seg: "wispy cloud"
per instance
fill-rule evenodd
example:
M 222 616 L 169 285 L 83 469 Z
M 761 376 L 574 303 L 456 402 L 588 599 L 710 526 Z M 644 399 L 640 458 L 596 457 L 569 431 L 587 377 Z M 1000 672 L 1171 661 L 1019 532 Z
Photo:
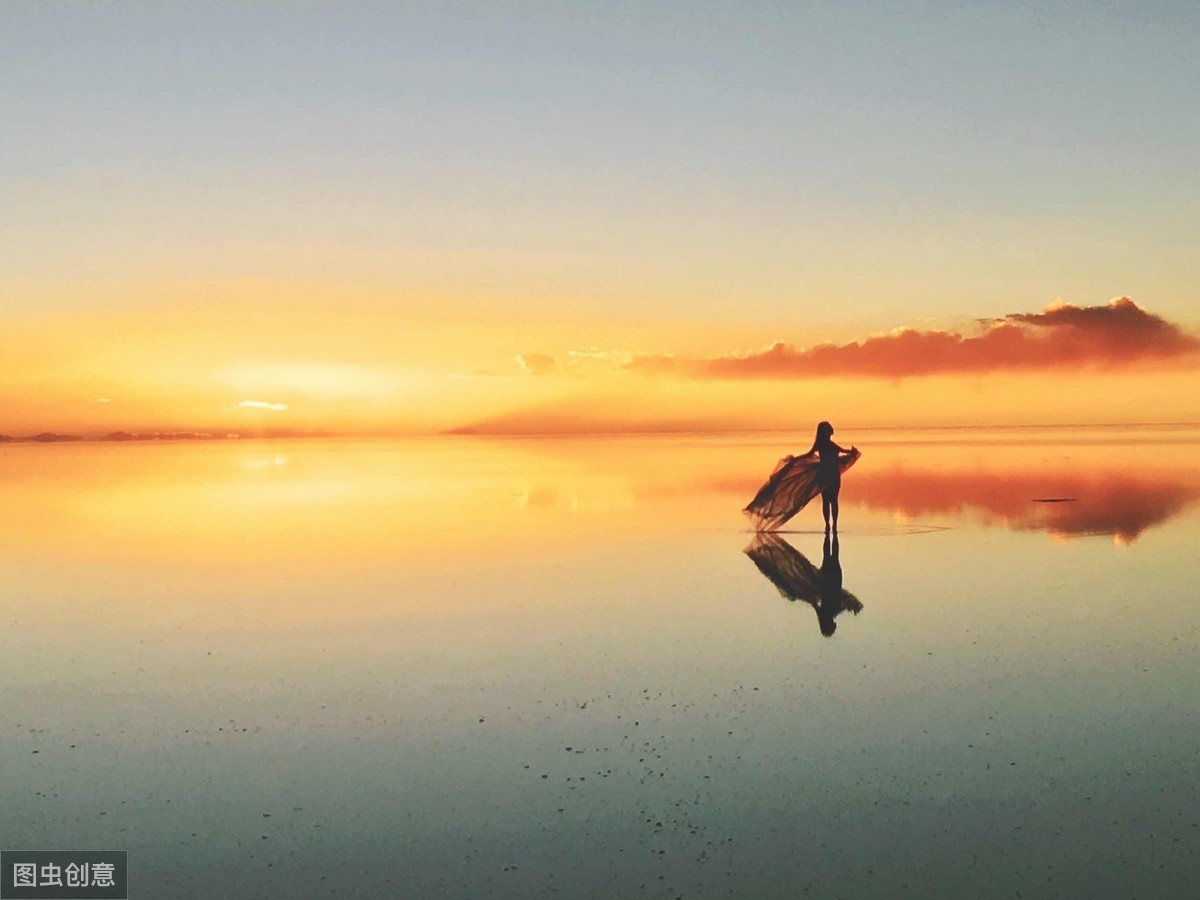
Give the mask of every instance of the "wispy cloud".
M 594 348 L 569 349 L 561 359 L 540 353 L 523 353 L 513 358 L 521 369 L 530 374 L 538 375 L 583 376 L 603 372 L 621 371 L 627 369 L 637 357 L 635 353 L 627 350 Z
M 614 368 L 622 368 L 628 366 L 634 358 L 634 354 L 629 351 L 597 348 L 589 348 L 585 349 L 571 350 L 567 352 L 568 364 L 575 366 L 582 366 L 594 364 Z
M 914 376 L 1078 367 L 1116 368 L 1136 363 L 1159 362 L 1193 356 L 1200 363 L 1200 340 L 1177 325 L 1144 310 L 1126 296 L 1101 306 L 1081 307 L 1061 302 L 1052 304 L 1039 313 L 1013 313 L 997 319 L 981 320 L 976 334 L 903 328 L 843 345 L 826 344 L 803 349 L 780 341 L 761 351 L 698 359 L 665 355 L 636 356 L 626 368 L 648 374 L 674 374 L 696 378 L 727 379 L 795 379 L 834 376 L 897 378 Z
M 237 408 L 252 409 L 257 409 L 275 411 L 286 411 L 289 405 L 282 403 L 275 403 L 257 400 L 245 400 L 237 403 Z
M 467 379 L 488 379 L 500 377 L 499 373 L 491 370 L 478 369 L 466 372 L 458 372 L 450 373 L 447 377 L 458 380 Z
M 552 373 L 556 367 L 555 358 L 539 353 L 523 353 L 514 357 L 514 361 L 526 372 L 536 375 L 546 375 Z

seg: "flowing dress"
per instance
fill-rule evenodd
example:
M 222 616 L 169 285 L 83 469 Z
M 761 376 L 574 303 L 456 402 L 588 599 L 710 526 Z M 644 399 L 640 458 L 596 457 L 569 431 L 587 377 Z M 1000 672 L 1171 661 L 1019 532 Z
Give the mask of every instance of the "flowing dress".
M 837 459 L 837 468 L 830 472 L 828 460 L 824 465 L 819 458 L 787 456 L 780 460 L 770 477 L 743 511 L 752 520 L 756 531 L 772 531 L 779 528 L 826 488 L 835 486 L 841 475 L 859 459 L 861 453 L 855 449 L 847 456 Z

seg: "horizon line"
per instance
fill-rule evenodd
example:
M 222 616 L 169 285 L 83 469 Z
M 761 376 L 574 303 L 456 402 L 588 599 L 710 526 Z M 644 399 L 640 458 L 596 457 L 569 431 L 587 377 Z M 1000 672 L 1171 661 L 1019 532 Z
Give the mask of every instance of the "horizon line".
M 562 438 L 585 437 L 702 436 L 753 434 L 778 434 L 808 432 L 808 426 L 788 428 L 754 427 L 719 429 L 678 428 L 610 429 L 603 428 L 556 431 L 488 431 L 465 427 L 420 431 L 345 430 L 339 431 L 284 429 L 253 432 L 229 430 L 223 433 L 196 429 L 164 429 L 141 432 L 120 430 L 111 432 L 75 434 L 66 432 L 44 431 L 21 436 L 0 432 L 0 444 L 118 443 L 285 440 L 376 439 L 447 437 L 478 438 Z M 1200 421 L 1137 422 L 976 423 L 938 424 L 868 425 L 853 424 L 840 426 L 840 430 L 893 432 L 897 431 L 970 430 L 1164 428 L 1200 427 Z

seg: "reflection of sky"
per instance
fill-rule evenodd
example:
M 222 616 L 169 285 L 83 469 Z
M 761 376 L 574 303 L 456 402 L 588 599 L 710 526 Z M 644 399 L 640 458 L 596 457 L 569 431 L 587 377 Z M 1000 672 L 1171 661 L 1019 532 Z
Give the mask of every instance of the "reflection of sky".
M 808 883 L 814 895 L 885 896 L 900 877 L 927 897 L 1024 892 L 1050 875 L 1071 896 L 1182 892 L 1198 793 L 1193 771 L 1199 623 L 1191 558 L 1199 514 L 1194 506 L 1163 520 L 1120 553 L 1104 541 L 1057 542 L 946 512 L 936 519 L 965 526 L 921 534 L 887 532 L 891 509 L 847 506 L 839 563 L 863 610 L 830 642 L 747 563 L 738 490 L 695 487 L 771 467 L 778 450 L 758 437 L 748 441 L 404 442 L 288 443 L 285 449 L 233 445 L 20 447 L 3 450 L 6 515 L 0 525 L 6 651 L 0 659 L 0 844 L 104 846 L 116 833 L 139 860 L 139 881 L 152 896 L 205 897 L 213 870 L 236 873 L 228 896 L 301 896 L 322 875 L 365 896 L 390 896 L 399 882 L 419 895 L 639 894 L 642 882 L 683 892 L 789 896 Z M 876 444 L 848 477 L 889 471 L 909 451 Z M 1079 473 L 1117 470 L 1111 450 L 1078 452 Z M 942 451 L 939 463 L 964 472 L 976 459 L 973 448 Z M 787 537 L 814 564 L 822 555 L 820 534 Z M 1000 472 L 1020 471 L 1019 454 L 994 451 Z M 1151 476 L 1166 481 L 1176 462 L 1161 458 Z M 282 453 L 287 465 L 243 465 Z M 592 503 L 609 491 L 633 505 Z
M 1179 473 L 1140 473 L 1123 469 L 1077 470 L 1065 465 L 1054 465 L 1041 472 L 975 470 L 959 472 L 910 470 L 899 467 L 856 477 L 847 491 L 847 499 L 873 509 L 893 510 L 909 519 L 928 516 L 977 517 L 986 522 L 1020 530 L 1043 530 L 1060 537 L 1106 533 L 1123 542 L 1135 540 L 1144 530 L 1163 523 L 1200 497 L 1200 484 L 1186 482 Z
M 669 533 L 693 527 L 746 527 L 739 511 L 788 447 L 785 440 L 762 436 L 745 438 L 643 438 L 547 440 L 449 439 L 112 446 L 8 446 L 0 482 L 11 514 L 0 522 L 0 545 L 10 554 L 57 560 L 103 558 L 217 568 L 273 560 L 300 565 L 383 554 L 415 559 L 457 554 L 464 531 L 487 536 L 475 554 L 537 556 L 541 547 L 560 547 L 609 538 Z M 1190 462 L 1196 447 L 1177 432 L 1150 452 L 1123 432 L 1115 444 L 1092 441 L 983 443 L 966 439 L 935 444 L 911 433 L 890 442 L 878 432 L 844 482 L 842 526 L 848 531 L 900 521 L 911 528 L 964 525 L 1043 531 L 1059 536 L 1105 534 L 1125 543 L 1168 521 L 1200 497 L 1200 480 Z M 790 530 L 820 527 L 820 510 L 814 504 L 786 525 Z

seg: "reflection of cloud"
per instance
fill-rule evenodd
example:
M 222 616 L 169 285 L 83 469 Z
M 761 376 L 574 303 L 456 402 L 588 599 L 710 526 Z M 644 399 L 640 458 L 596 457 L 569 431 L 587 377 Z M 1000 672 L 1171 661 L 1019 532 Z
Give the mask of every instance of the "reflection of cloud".
M 289 405 L 282 403 L 276 403 L 254 400 L 245 400 L 237 404 L 237 408 L 258 409 L 276 411 L 286 411 Z
M 1050 304 L 1042 313 L 1016 313 L 980 323 L 982 330 L 973 336 L 941 330 L 921 331 L 906 328 L 843 345 L 824 344 L 803 350 L 782 341 L 755 353 L 692 360 L 662 355 L 636 356 L 627 368 L 649 374 L 675 373 L 698 378 L 729 379 L 779 379 L 843 376 L 894 378 L 949 373 L 978 373 L 1007 370 L 1033 370 L 1085 366 L 1116 367 L 1139 362 L 1165 361 L 1191 355 L 1200 359 L 1200 339 L 1158 316 L 1148 313 L 1127 297 L 1120 297 L 1103 306 L 1079 307 L 1063 303 Z
M 247 470 L 254 471 L 260 471 L 275 468 L 283 468 L 289 465 L 289 460 L 287 454 L 275 454 L 268 456 L 264 456 L 248 457 L 242 461 L 242 467 Z
M 518 504 L 521 509 L 530 510 L 546 510 L 554 508 L 558 504 L 559 496 L 558 489 L 554 486 L 543 486 L 537 487 L 529 486 L 525 491 L 518 495 Z
M 1163 524 L 1200 499 L 1200 486 L 1193 476 L 1161 471 L 1140 473 L 1114 468 L 1071 469 L 1049 465 L 1042 471 L 984 470 L 933 470 L 896 465 L 884 470 L 860 465 L 842 482 L 841 505 L 857 505 L 888 513 L 898 521 L 908 522 L 931 517 L 972 517 L 1020 531 L 1043 530 L 1058 538 L 1110 534 L 1117 543 L 1130 544 L 1146 530 Z M 675 486 L 670 492 L 654 486 L 639 491 L 639 496 L 655 497 L 706 492 L 721 495 L 731 507 L 752 495 L 762 482 L 762 474 L 710 477 L 698 482 Z
M 97 398 L 93 401 L 99 404 L 108 404 L 112 403 L 112 399 L 105 397 L 103 398 Z
M 1061 538 L 1104 533 L 1129 544 L 1147 529 L 1167 521 L 1200 497 L 1200 487 L 1158 473 L 1141 475 L 1125 471 L 1060 471 L 1051 466 L 1045 472 L 947 472 L 911 471 L 898 467 L 882 471 L 857 471 L 844 482 L 843 502 L 856 502 L 868 507 L 895 511 L 911 516 L 981 513 L 985 521 L 1003 524 L 1014 530 L 1043 530 Z
M 537 353 L 522 353 L 514 357 L 515 362 L 525 371 L 535 375 L 547 375 L 555 370 L 555 360 L 549 356 Z

